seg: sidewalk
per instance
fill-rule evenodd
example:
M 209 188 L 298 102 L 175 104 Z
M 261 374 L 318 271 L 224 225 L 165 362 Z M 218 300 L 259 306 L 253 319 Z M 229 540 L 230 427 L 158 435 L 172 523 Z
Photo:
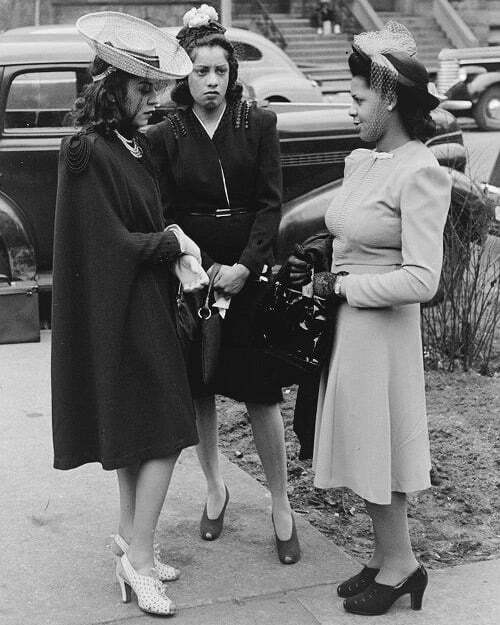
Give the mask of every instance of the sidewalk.
M 223 463 L 224 472 L 231 495 L 224 533 L 220 540 L 206 543 L 199 538 L 198 529 L 204 490 L 201 472 L 192 449 L 182 453 L 159 524 L 158 541 L 168 546 L 169 561 L 183 570 L 181 579 L 167 587 L 179 610 L 173 621 L 179 625 L 341 625 L 358 623 L 444 625 L 495 625 L 500 622 L 500 561 L 489 561 L 430 572 L 430 585 L 425 597 L 423 612 L 409 610 L 409 597 L 402 598 L 387 615 L 370 619 L 345 614 L 335 593 L 336 584 L 357 570 L 359 565 L 306 522 L 300 514 L 295 516 L 304 554 L 301 562 L 293 566 L 280 566 L 274 549 L 268 491 L 228 460 Z M 0 474 L 3 478 L 0 518 L 2 576 L 0 580 L 0 624 L 5 625 L 157 625 L 163 620 L 143 614 L 134 603 L 123 605 L 113 574 L 113 561 L 107 546 L 116 525 L 117 491 L 114 474 L 91 464 L 69 472 L 52 470 L 49 378 L 50 332 L 43 332 L 41 344 L 0 346 Z

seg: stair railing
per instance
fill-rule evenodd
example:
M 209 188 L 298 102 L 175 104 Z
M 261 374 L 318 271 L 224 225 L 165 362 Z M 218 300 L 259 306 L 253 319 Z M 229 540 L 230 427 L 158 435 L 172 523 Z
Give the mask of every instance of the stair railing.
M 478 40 L 469 27 L 451 5 L 447 0 L 434 0 L 433 7 L 433 15 L 440 27 L 454 46 L 458 48 L 471 47 L 477 47 L 480 45 Z
M 373 8 L 368 0 L 352 0 L 350 3 L 350 10 L 364 31 L 378 30 L 383 27 L 383 22 Z
M 286 39 L 281 31 L 274 21 L 261 0 L 252 0 L 256 10 L 252 20 L 259 32 L 282 49 L 286 49 L 287 45 Z

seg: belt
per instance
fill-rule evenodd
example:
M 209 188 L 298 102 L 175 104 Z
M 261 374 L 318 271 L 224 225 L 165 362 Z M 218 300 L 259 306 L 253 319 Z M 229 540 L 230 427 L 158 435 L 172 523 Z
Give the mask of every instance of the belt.
M 213 210 L 200 212 L 193 211 L 186 213 L 190 216 L 209 216 L 219 218 L 226 217 L 230 217 L 234 215 L 238 215 L 250 213 L 249 209 L 241 208 L 221 208 Z

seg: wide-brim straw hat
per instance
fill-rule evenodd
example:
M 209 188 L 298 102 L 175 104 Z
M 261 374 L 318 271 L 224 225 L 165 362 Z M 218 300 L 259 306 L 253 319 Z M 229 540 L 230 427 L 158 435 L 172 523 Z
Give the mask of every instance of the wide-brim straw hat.
M 77 20 L 76 27 L 97 56 L 111 65 L 134 76 L 146 78 L 152 81 L 166 81 L 184 77 L 192 71 L 192 63 L 186 52 L 179 44 L 176 39 L 145 20 L 123 13 L 111 11 L 102 11 L 84 15 Z

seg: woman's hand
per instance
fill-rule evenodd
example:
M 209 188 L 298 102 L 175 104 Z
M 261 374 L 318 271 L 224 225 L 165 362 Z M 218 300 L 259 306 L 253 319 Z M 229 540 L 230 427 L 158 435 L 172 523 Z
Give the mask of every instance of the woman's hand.
M 186 293 L 199 291 L 207 285 L 208 285 L 209 280 L 208 276 L 194 256 L 189 254 L 183 254 L 177 258 L 173 268 L 175 274 L 181 283 L 183 289 Z
M 214 280 L 214 289 L 226 296 L 233 296 L 240 292 L 244 286 L 250 274 L 250 272 L 248 268 L 241 264 L 236 264 L 231 267 L 227 265 L 221 265 L 217 274 Z
M 291 255 L 288 260 L 288 263 L 290 267 L 289 280 L 289 285 L 296 287 L 300 287 L 311 282 L 311 265 L 294 255 Z
M 165 228 L 165 231 L 170 231 L 174 233 L 179 243 L 179 246 L 182 254 L 190 255 L 194 257 L 201 264 L 201 254 L 199 246 L 189 237 L 185 234 L 183 230 L 176 224 L 172 224 Z

